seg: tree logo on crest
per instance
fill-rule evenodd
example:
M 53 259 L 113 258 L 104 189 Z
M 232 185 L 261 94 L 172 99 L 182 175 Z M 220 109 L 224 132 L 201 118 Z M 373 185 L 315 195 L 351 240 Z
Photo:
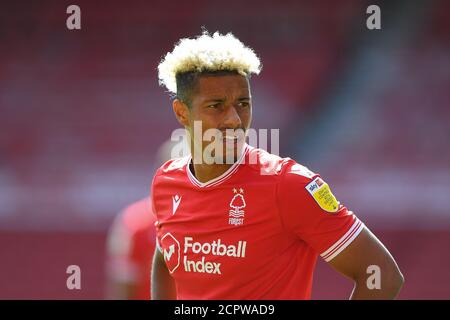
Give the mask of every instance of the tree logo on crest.
M 229 219 L 229 224 L 232 225 L 242 225 L 244 221 L 244 219 L 245 211 L 242 209 L 246 207 L 246 203 L 244 197 L 244 190 L 241 188 L 238 189 L 234 188 L 233 189 L 234 196 L 230 202 Z

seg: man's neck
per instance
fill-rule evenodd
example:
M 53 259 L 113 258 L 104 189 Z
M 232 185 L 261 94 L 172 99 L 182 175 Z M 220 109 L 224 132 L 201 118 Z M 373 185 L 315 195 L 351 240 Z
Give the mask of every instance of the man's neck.
M 193 174 L 199 182 L 204 183 L 205 183 L 216 178 L 220 176 L 228 170 L 233 164 L 192 164 L 191 162 L 190 167 Z
M 189 164 L 189 168 L 191 172 L 198 181 L 202 183 L 206 183 L 222 175 L 233 166 L 236 162 L 240 162 L 242 157 L 243 157 L 246 150 L 246 144 L 237 152 L 238 156 L 234 159 L 234 163 L 230 163 L 230 162 L 222 164 L 218 164 L 214 163 L 212 164 L 200 163 L 196 163 L 191 157 L 191 161 Z M 191 149 L 191 154 L 194 154 L 193 149 Z

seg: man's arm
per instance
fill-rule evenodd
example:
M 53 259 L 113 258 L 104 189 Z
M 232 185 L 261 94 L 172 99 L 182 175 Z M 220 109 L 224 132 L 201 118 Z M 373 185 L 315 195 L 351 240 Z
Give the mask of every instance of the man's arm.
M 335 269 L 355 282 L 355 286 L 350 299 L 394 299 L 398 294 L 404 282 L 404 278 L 395 261 L 389 252 L 379 240 L 365 227 L 354 241 L 348 247 L 332 260 L 328 263 Z M 379 274 L 380 279 L 378 287 L 376 279 Z
M 176 292 L 176 288 L 175 283 L 168 270 L 162 254 L 157 247 L 154 252 L 152 271 L 151 284 L 151 294 L 152 300 L 177 300 Z

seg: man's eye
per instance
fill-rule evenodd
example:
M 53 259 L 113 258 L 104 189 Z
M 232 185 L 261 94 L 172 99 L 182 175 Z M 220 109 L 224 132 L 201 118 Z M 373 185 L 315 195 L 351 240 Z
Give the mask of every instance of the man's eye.
M 212 104 L 207 106 L 208 108 L 217 109 L 220 105 L 220 103 L 215 103 L 217 104 Z
M 245 108 L 250 106 L 250 103 L 248 102 L 240 102 L 239 105 L 240 107 L 244 107 Z

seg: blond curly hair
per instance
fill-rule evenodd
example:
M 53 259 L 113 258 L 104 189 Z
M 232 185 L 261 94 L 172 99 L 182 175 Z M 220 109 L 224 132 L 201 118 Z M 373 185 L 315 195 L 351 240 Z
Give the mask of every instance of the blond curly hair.
M 237 38 L 231 32 L 224 35 L 217 32 L 211 35 L 206 30 L 203 33 L 195 38 L 183 38 L 176 44 L 172 52 L 168 52 L 159 64 L 158 69 L 159 84 L 166 87 L 169 92 L 177 94 L 177 86 L 176 75 L 189 72 L 197 72 L 234 71 L 245 76 L 249 76 L 252 74 L 259 74 L 262 68 L 260 60 L 253 50 L 245 45 Z

